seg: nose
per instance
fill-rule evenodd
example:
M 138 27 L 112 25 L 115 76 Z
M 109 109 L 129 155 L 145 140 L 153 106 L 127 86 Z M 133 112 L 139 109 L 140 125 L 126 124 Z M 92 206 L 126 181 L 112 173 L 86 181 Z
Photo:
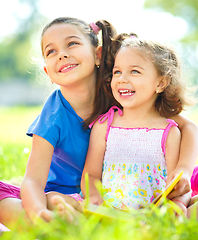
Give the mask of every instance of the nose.
M 122 83 L 128 83 L 129 82 L 128 77 L 124 74 L 122 74 L 119 79 L 119 82 Z
M 61 52 L 59 55 L 59 60 L 61 60 L 65 58 L 68 58 L 69 57 L 68 53 L 64 52 Z

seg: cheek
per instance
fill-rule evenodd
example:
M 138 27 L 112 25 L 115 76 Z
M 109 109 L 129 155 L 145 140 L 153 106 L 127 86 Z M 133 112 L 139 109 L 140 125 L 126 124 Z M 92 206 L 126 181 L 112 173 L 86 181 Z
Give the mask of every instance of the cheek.
M 113 79 L 112 80 L 110 85 L 112 90 L 113 91 L 114 91 L 115 85 Z
M 111 87 L 114 98 L 115 96 L 115 99 L 118 93 L 116 89 L 116 86 L 115 81 L 112 80 L 111 83 Z

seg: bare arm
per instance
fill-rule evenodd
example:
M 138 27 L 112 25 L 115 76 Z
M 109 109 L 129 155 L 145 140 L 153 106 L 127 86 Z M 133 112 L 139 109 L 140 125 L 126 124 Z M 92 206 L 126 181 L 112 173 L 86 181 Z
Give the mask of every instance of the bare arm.
M 177 127 L 173 126 L 172 126 L 167 137 L 166 146 L 166 150 L 165 155 L 167 166 L 167 170 L 168 176 L 175 170 L 176 166 L 177 166 L 179 157 L 180 149 L 181 134 L 179 129 Z
M 105 137 L 107 126 L 107 122 L 100 124 L 96 122 L 93 127 L 91 133 L 88 151 L 84 168 L 81 181 L 81 189 L 84 196 L 87 197 L 86 195 L 85 188 L 85 173 L 88 173 L 89 179 L 90 202 L 97 205 L 101 204 L 103 200 L 102 199 L 96 188 L 94 183 L 97 179 L 101 181 L 102 177 L 102 171 L 104 155 L 106 147 L 106 142 Z
M 178 128 L 174 127 L 172 127 L 169 132 L 166 144 L 166 156 L 167 168 L 168 176 L 175 170 L 178 163 L 180 148 L 181 134 Z M 182 195 L 174 198 L 170 197 L 171 195 L 170 193 L 168 197 L 169 198 L 175 202 L 182 210 L 186 215 L 186 211 L 187 212 L 185 205 L 187 206 L 190 200 L 190 193 L 187 193 Z
M 52 157 L 54 148 L 50 143 L 41 137 L 37 136 L 38 135 L 33 135 L 32 145 L 32 149 L 30 155 L 27 165 L 24 179 L 21 186 L 21 197 L 23 206 L 31 220 L 35 220 L 39 216 L 43 218 L 43 219 L 47 221 L 51 220 L 52 214 L 47 208 L 47 204 L 46 197 L 44 192 L 51 162 Z
M 198 127 L 192 122 L 184 117 L 180 115 L 177 115 L 172 118 L 178 123 L 178 126 L 181 132 L 181 144 L 180 149 L 179 160 L 175 169 L 168 177 L 167 182 L 168 183 L 173 179 L 176 174 L 182 171 L 184 172 L 184 173 L 181 179 L 177 185 L 176 184 L 175 190 L 168 196 L 171 198 L 187 193 L 190 189 L 190 181 L 191 175 L 195 165 L 198 155 Z

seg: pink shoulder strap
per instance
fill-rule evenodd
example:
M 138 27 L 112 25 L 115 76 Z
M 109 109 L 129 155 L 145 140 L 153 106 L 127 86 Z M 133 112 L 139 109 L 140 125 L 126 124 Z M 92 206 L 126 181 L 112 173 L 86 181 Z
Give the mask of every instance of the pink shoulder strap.
M 107 124 L 107 128 L 106 139 L 106 141 L 109 133 L 109 132 L 111 124 L 113 120 L 114 114 L 114 110 L 116 110 L 117 109 L 120 116 L 122 115 L 122 110 L 120 109 L 116 106 L 112 106 L 109 110 L 109 111 L 104 114 L 102 114 L 95 120 L 93 121 L 95 122 L 93 122 L 89 125 L 90 129 L 97 120 L 98 120 L 99 123 L 102 123 L 107 120 L 108 121 Z
M 162 149 L 165 156 L 165 147 L 168 134 L 172 126 L 178 126 L 178 125 L 175 121 L 171 119 L 167 119 L 167 120 L 169 123 L 165 129 L 162 137 L 161 144 Z

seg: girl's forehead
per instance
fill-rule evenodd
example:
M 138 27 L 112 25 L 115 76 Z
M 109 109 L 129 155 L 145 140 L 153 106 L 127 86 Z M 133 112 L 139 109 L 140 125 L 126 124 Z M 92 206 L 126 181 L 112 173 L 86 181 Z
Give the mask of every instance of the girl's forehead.
M 130 59 L 142 59 L 144 61 L 148 62 L 152 61 L 151 53 L 150 55 L 149 52 L 144 49 L 142 49 L 137 47 L 125 46 L 127 47 L 123 46 L 125 47 L 121 47 L 116 56 L 115 61 L 117 57 L 121 58 L 124 57 L 124 56 Z
M 122 60 L 122 58 L 127 58 L 128 60 L 139 59 L 144 59 L 144 57 L 139 50 L 131 47 L 122 47 L 117 53 L 115 60 L 115 61 L 118 60 Z
M 43 37 L 44 39 L 47 35 L 48 37 L 51 36 L 55 36 L 52 34 L 65 35 L 76 34 L 82 36 L 83 34 L 82 30 L 80 30 L 80 28 L 74 25 L 66 23 L 57 23 L 59 24 L 55 24 L 51 26 L 47 29 L 43 35 Z
M 49 27 L 44 33 L 42 38 L 41 45 L 42 49 L 44 49 L 46 45 L 53 44 L 59 44 L 59 42 L 68 38 L 74 37 L 78 37 L 78 38 L 86 41 L 86 37 L 85 36 L 80 29 L 80 28 L 74 25 L 66 23 L 58 23 L 60 24 L 55 24 Z

